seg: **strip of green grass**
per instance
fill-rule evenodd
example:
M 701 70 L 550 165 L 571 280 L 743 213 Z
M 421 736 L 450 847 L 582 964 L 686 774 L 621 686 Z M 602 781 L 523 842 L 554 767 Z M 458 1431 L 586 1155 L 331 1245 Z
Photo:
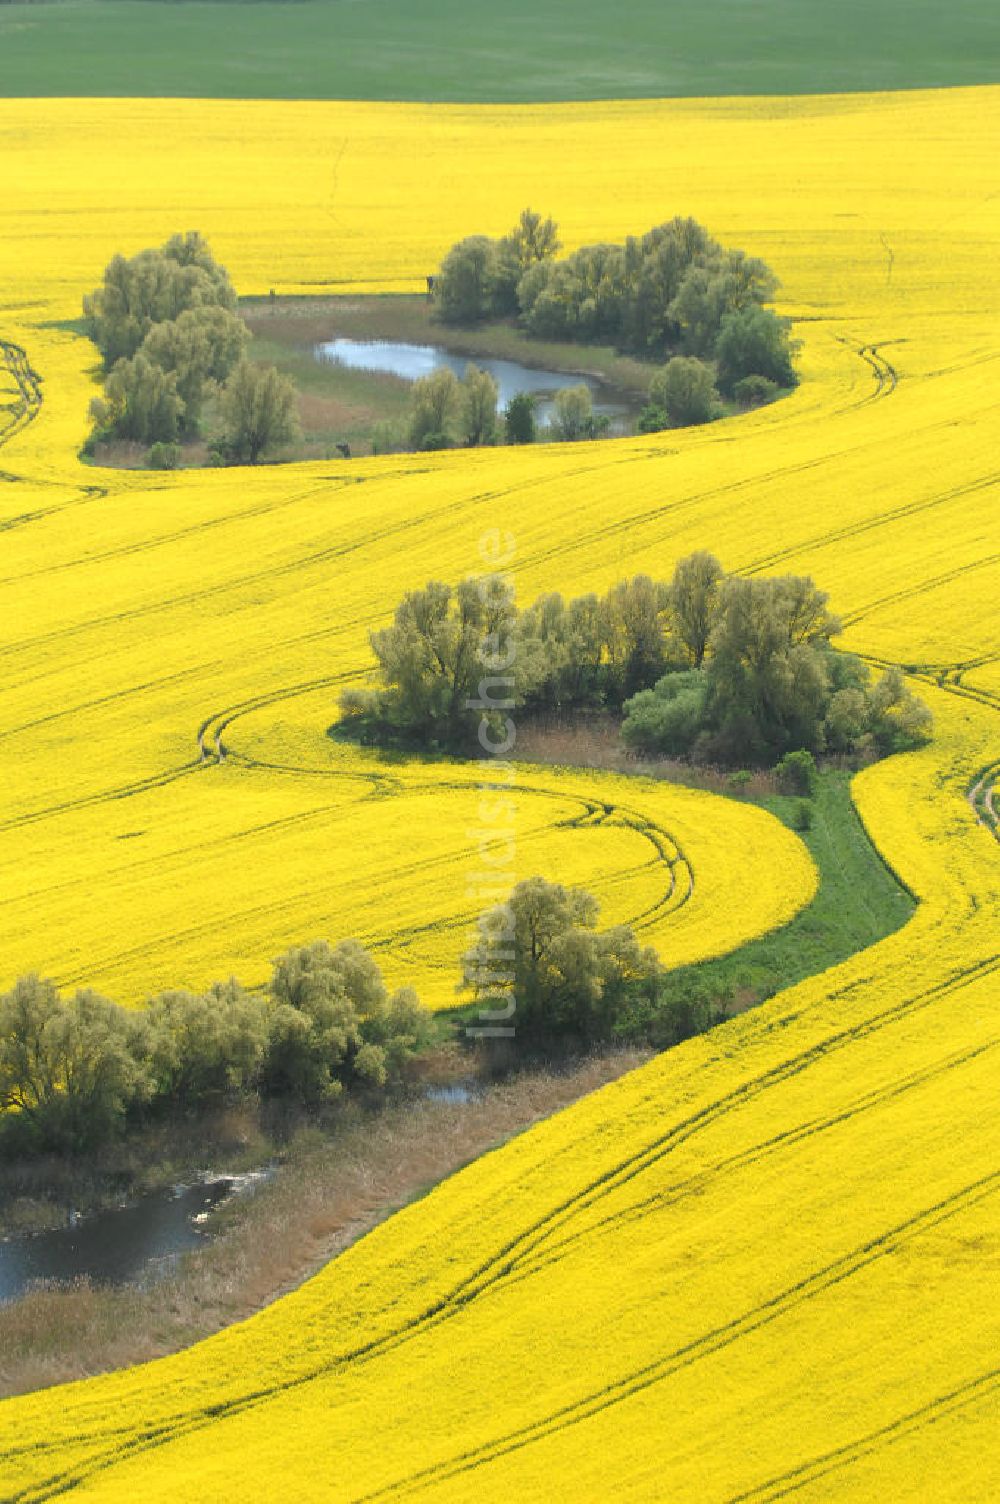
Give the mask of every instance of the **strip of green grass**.
M 819 870 L 819 889 L 813 901 L 785 927 L 748 944 L 732 954 L 674 973 L 675 979 L 695 975 L 718 998 L 734 992 L 738 1002 L 752 1003 L 830 968 L 896 930 L 911 916 L 916 904 L 884 864 L 865 831 L 850 796 L 850 774 L 836 769 L 821 772 L 817 797 L 812 803 L 812 827 L 804 831 L 796 827 L 800 800 L 769 794 L 759 802 L 796 832 L 806 844 Z
M 168 0 L 0 0 L 0 94 L 10 97 L 80 96 L 518 101 L 859 91 L 984 83 L 1000 81 L 1000 14 L 994 0 L 806 0 L 632 0 L 616 7 L 605 0 L 318 0 L 172 3 Z

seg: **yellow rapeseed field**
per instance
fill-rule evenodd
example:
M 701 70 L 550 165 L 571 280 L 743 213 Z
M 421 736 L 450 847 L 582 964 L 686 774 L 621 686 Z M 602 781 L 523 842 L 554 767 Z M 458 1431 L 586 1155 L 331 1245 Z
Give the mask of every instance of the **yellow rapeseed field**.
M 998 89 L 849 98 L 613 104 L 516 108 L 74 101 L 0 103 L 0 337 L 8 342 L 0 401 L 0 574 L 3 670 L 0 967 L 5 979 L 31 965 L 135 1001 L 166 981 L 199 984 L 229 969 L 254 982 L 288 939 L 355 933 L 378 948 L 391 980 L 411 979 L 442 1004 L 476 903 L 467 886 L 481 856 L 475 769 L 393 761 L 346 749 L 325 737 L 341 686 L 365 672 L 367 636 L 409 584 L 476 571 L 483 533 L 510 531 L 519 595 L 600 588 L 639 568 L 661 576 L 692 547 L 712 547 L 731 571 L 810 571 L 845 613 L 845 646 L 913 673 L 937 717 L 930 747 L 871 767 L 854 782 L 859 811 L 886 861 L 920 900 L 913 920 L 888 940 L 657 1060 L 484 1158 L 383 1224 L 293 1295 L 181 1356 L 0 1405 L 0 1498 L 219 1502 L 269 1494 L 301 1500 L 671 1500 L 673 1504 L 994 1499 L 1000 1492 L 998 1001 L 1000 874 L 988 794 L 1000 764 L 997 197 Z M 801 341 L 802 386 L 780 405 L 705 429 L 597 444 L 180 475 L 116 474 L 79 465 L 93 352 L 65 326 L 108 258 L 189 227 L 205 232 L 242 291 L 418 287 L 448 242 L 474 229 L 498 233 L 527 201 L 557 217 L 570 246 L 690 213 L 775 265 Z M 640 781 L 523 767 L 516 783 L 517 866 L 593 886 L 609 921 L 631 917 L 671 960 L 712 954 L 787 918 L 810 894 L 813 875 L 797 841 L 751 809 Z M 3 413 L 19 380 L 24 411 Z

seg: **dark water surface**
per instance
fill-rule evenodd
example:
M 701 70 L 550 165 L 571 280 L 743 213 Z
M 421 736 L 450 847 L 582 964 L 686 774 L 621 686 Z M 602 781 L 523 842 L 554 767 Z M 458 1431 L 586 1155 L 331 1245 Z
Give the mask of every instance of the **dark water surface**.
M 31 1235 L 18 1235 L 0 1243 L 0 1303 L 16 1299 L 37 1281 L 71 1282 L 85 1276 L 96 1284 L 114 1285 L 141 1282 L 167 1274 L 180 1255 L 199 1246 L 207 1239 L 202 1219 L 229 1195 L 258 1177 L 223 1178 L 153 1193 L 127 1205 L 102 1211 L 68 1226 Z

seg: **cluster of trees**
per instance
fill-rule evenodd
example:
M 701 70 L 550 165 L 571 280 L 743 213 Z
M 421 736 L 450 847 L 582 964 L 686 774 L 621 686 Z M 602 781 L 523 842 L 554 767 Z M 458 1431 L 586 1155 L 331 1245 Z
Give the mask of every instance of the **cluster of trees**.
M 22 1150 L 83 1150 L 119 1131 L 133 1116 L 163 1108 L 189 1108 L 239 1093 L 292 1098 L 309 1105 L 325 1104 L 352 1087 L 383 1088 L 401 1077 L 410 1058 L 431 1039 L 430 1019 L 411 988 L 389 994 L 375 960 L 355 940 L 332 946 L 322 941 L 290 950 L 277 960 L 265 995 L 249 994 L 234 980 L 213 985 L 204 995 L 174 989 L 158 995 L 141 1011 L 126 1010 L 88 989 L 62 999 L 53 983 L 33 975 L 22 977 L 0 1000 L 0 1108 L 4 1137 Z
M 370 635 L 378 673 L 374 688 L 345 690 L 340 703 L 346 724 L 368 740 L 408 740 L 433 748 L 474 746 L 478 740 L 513 742 L 512 709 L 545 714 L 600 709 L 624 713 L 622 736 L 632 750 L 706 762 L 768 765 L 793 749 L 886 752 L 917 744 L 929 735 L 931 715 L 894 669 L 873 682 L 864 663 L 831 647 L 841 623 L 828 609 L 828 598 L 808 577 L 752 578 L 726 575 L 713 555 L 701 550 L 681 560 L 668 582 L 642 575 L 620 582 L 599 598 L 595 593 L 567 601 L 553 592 L 519 612 L 509 580 L 496 576 L 464 580 L 455 590 L 439 581 L 405 595 L 390 626 Z
M 748 405 L 771 399 L 779 389 L 795 385 L 789 323 L 767 308 L 779 283 L 762 259 L 722 246 L 694 219 L 677 217 L 623 243 L 585 246 L 560 261 L 558 233 L 554 222 L 525 209 L 516 228 L 499 240 L 475 235 L 458 242 L 446 255 L 435 281 L 435 297 L 444 320 L 466 324 L 515 315 L 528 333 L 539 338 L 607 343 L 643 356 L 670 357 L 642 419 L 647 430 L 673 423 L 708 421 L 721 392 Z
M 726 575 L 713 555 L 701 551 L 679 562 L 671 583 L 662 587 L 665 600 L 662 675 L 625 702 L 622 736 L 627 746 L 638 751 L 720 763 L 767 764 L 797 751 L 874 752 L 884 754 L 918 745 L 930 735 L 931 712 L 909 689 L 899 669 L 890 669 L 873 682 L 868 667 L 857 657 L 834 650 L 831 639 L 841 631 L 840 621 L 828 608 L 828 596 L 808 577 L 747 578 Z
M 533 443 L 540 436 L 534 395 L 524 392 L 513 395 L 502 413 L 498 410 L 499 390 L 495 377 L 470 362 L 461 381 L 449 367 L 443 367 L 414 382 L 405 430 L 390 423 L 378 424 L 373 435 L 373 452 L 380 453 L 402 448 L 420 451 L 439 450 L 455 446 L 466 447 Z M 546 438 L 567 443 L 600 437 L 608 431 L 609 419 L 595 414 L 591 390 L 585 383 L 556 391 L 553 401 L 554 413 L 543 434 Z
M 651 947 L 643 946 L 628 925 L 598 932 L 599 903 L 587 890 L 554 884 L 537 875 L 518 884 L 507 899 L 481 915 L 474 944 L 463 957 L 460 990 L 471 994 L 482 1016 L 492 1018 L 506 1012 L 519 1042 L 533 1048 L 566 1043 L 587 1046 L 613 1039 L 649 1042 L 662 1049 L 708 1028 L 726 1016 L 726 998 L 715 996 L 692 975 L 666 972 Z
M 117 254 L 106 267 L 101 286 L 83 299 L 88 331 L 101 353 L 105 377 L 103 394 L 91 402 L 96 439 L 128 440 L 150 446 L 152 463 L 169 469 L 179 461 L 178 442 L 198 436 L 207 399 L 219 393 L 219 414 L 222 426 L 214 447 L 221 458 L 254 463 L 269 449 L 288 441 L 298 432 L 294 388 L 274 369 L 260 369 L 245 358 L 249 332 L 236 312 L 236 295 L 228 276 L 199 233 L 172 236 L 162 247 L 143 250 L 129 259 Z

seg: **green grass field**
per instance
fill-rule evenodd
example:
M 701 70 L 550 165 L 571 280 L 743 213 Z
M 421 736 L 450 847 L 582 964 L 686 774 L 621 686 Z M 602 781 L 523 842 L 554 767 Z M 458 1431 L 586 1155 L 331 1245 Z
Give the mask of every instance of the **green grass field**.
M 820 885 L 814 900 L 787 925 L 746 945 L 730 955 L 686 969 L 722 994 L 729 988 L 748 994 L 748 1001 L 757 1001 L 837 964 L 895 931 L 913 915 L 914 901 L 889 872 L 868 837 L 851 800 L 849 773 L 831 769 L 821 773 L 811 829 L 799 830 L 795 821 L 799 800 L 784 795 L 769 795 L 759 802 L 802 836 L 820 872 Z
M 836 6 L 821 0 L 636 0 L 615 6 L 599 0 L 372 0 L 244 0 L 180 3 L 164 0 L 0 0 L 0 94 L 7 96 L 151 96 L 507 101 L 859 91 L 983 83 L 1000 81 L 1000 12 L 992 0 L 843 0 Z

